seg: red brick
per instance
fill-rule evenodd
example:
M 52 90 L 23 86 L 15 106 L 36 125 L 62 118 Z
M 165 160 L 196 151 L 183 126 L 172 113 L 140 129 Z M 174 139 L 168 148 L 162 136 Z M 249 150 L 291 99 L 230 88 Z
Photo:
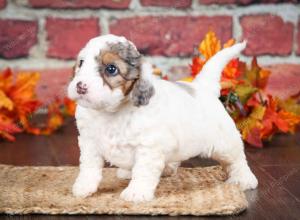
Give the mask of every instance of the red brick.
M 46 104 L 51 103 L 56 97 L 61 99 L 67 96 L 67 87 L 72 75 L 72 68 L 63 68 L 57 69 L 52 68 L 48 69 L 14 69 L 14 73 L 21 72 L 38 72 L 42 75 L 38 83 L 36 90 L 37 96 L 39 100 L 43 100 L 45 105 Z
M 297 38 L 297 54 L 300 55 L 300 19 L 298 23 Z
M 5 8 L 7 3 L 6 4 L 6 0 L 0 0 L 0 9 L 1 9 Z
M 99 35 L 100 31 L 97 18 L 77 19 L 48 18 L 47 17 L 46 25 L 47 35 L 47 39 L 49 43 L 48 47 L 47 56 L 52 57 L 66 59 L 70 59 L 75 58 L 82 47 L 86 44 L 88 40 Z
M 190 0 L 167 0 L 163 1 L 151 0 L 140 0 L 141 4 L 141 5 L 146 6 L 153 6 L 164 7 L 181 8 L 187 8 L 191 6 L 192 1 Z
M 284 22 L 281 17 L 268 14 L 264 14 L 262 15 L 255 15 L 243 16 L 240 21 L 242 28 L 243 34 L 243 38 L 247 40 L 248 44 L 244 54 L 249 55 L 263 55 L 267 54 L 272 55 L 286 55 L 290 54 L 292 50 L 293 38 L 293 24 L 289 22 Z
M 241 1 L 237 0 L 199 0 L 199 3 L 202 4 L 208 5 L 211 4 L 221 4 L 219 5 L 228 4 L 248 4 L 254 1 L 252 0 L 239 0 Z
M 258 0 L 260 1 L 254 0 L 199 0 L 199 3 L 202 4 L 208 5 L 211 4 L 218 4 L 222 5 L 227 4 L 237 4 L 242 5 L 257 4 L 261 3 L 264 4 L 284 3 L 297 3 L 297 0 Z
M 79 9 L 86 8 L 97 9 L 101 8 L 118 9 L 125 9 L 129 7 L 130 1 L 131 0 L 78 0 L 71 0 L 73 1 L 67 0 L 29 0 L 29 3 L 31 7 L 38 8 L 45 8 L 66 9 Z
M 22 21 L 24 20 L 0 19 L 0 56 L 7 58 L 14 58 L 27 56 L 29 54 L 29 50 L 37 43 L 37 34 L 38 26 L 36 21 Z
M 300 80 L 300 65 L 298 64 L 278 64 L 276 65 L 272 65 L 267 67 L 271 72 L 272 73 L 270 76 L 266 90 L 272 94 L 283 99 L 285 99 L 300 92 L 300 86 L 299 88 Z
M 174 17 L 170 16 L 166 17 L 157 17 L 148 16 L 144 17 L 137 17 L 127 18 L 111 21 L 110 28 L 111 33 L 119 35 L 123 35 L 134 42 L 138 48 L 143 53 L 153 55 L 180 56 L 190 56 L 193 52 L 194 46 L 198 45 L 203 38 L 207 31 L 212 30 L 216 32 L 217 36 L 224 42 L 232 37 L 232 18 L 229 16 L 219 16 L 209 17 L 205 16 L 193 17 L 188 16 L 178 17 Z

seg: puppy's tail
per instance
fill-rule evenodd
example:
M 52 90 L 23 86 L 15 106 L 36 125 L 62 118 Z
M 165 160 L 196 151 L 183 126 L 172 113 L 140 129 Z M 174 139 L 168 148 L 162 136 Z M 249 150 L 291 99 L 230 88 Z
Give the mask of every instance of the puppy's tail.
M 246 46 L 246 41 L 241 42 L 243 43 L 238 43 L 228 48 L 226 48 L 222 50 L 217 53 L 206 62 L 201 71 L 197 76 L 193 82 L 197 88 L 201 89 L 203 91 L 209 91 L 219 98 L 220 94 L 220 88 L 221 90 L 220 82 L 221 74 L 223 70 L 229 61 L 238 55 Z

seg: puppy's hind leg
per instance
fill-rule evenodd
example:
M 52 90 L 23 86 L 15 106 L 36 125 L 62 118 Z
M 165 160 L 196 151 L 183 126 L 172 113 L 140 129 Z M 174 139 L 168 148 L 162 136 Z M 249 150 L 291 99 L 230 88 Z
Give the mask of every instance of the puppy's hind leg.
M 227 143 L 220 141 L 220 145 L 214 147 L 214 151 L 212 153 L 212 158 L 218 160 L 225 169 L 228 174 L 227 182 L 230 183 L 239 184 L 242 190 L 254 189 L 258 186 L 258 182 L 255 176 L 250 169 L 247 163 L 246 156 L 245 156 L 243 143 L 241 139 L 237 138 L 235 142 L 228 141 Z

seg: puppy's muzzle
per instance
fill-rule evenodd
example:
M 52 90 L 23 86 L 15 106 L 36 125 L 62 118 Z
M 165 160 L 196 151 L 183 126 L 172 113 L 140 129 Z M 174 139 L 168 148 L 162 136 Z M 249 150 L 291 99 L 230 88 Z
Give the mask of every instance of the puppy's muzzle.
M 76 89 L 78 94 L 83 95 L 87 93 L 87 85 L 83 83 L 80 81 L 76 84 Z

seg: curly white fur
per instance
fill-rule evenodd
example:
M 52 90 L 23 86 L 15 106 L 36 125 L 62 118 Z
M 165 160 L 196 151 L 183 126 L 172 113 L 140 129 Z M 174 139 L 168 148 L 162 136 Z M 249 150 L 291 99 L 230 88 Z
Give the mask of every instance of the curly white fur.
M 209 157 L 219 161 L 228 171 L 228 182 L 239 184 L 244 190 L 256 188 L 257 180 L 249 168 L 245 157 L 243 144 L 240 134 L 233 121 L 224 108 L 218 98 L 220 89 L 219 81 L 221 72 L 227 62 L 242 51 L 246 45 L 245 41 L 219 52 L 207 62 L 199 76 L 191 83 L 180 82 L 176 83 L 159 79 L 152 75 L 152 66 L 144 61 L 141 67 L 141 75 L 154 87 L 155 93 L 148 105 L 136 107 L 124 96 L 120 89 L 111 90 L 105 85 L 97 70 L 97 64 L 94 57 L 106 47 L 107 43 L 128 42 L 125 38 L 112 35 L 106 35 L 91 40 L 79 54 L 79 59 L 85 60 L 82 67 L 76 70 L 76 74 L 69 86 L 68 91 L 69 97 L 77 101 L 76 117 L 78 129 L 80 134 L 78 138 L 80 150 L 80 172 L 73 187 L 73 192 L 75 196 L 85 197 L 97 191 L 102 178 L 101 172 L 105 160 L 120 168 L 116 176 L 122 178 L 131 178 L 129 185 L 121 194 L 121 198 L 128 201 L 139 202 L 152 200 L 161 175 L 165 167 L 176 169 L 179 162 L 196 156 Z M 81 80 L 88 85 L 89 94 L 82 95 L 76 92 L 76 84 Z

